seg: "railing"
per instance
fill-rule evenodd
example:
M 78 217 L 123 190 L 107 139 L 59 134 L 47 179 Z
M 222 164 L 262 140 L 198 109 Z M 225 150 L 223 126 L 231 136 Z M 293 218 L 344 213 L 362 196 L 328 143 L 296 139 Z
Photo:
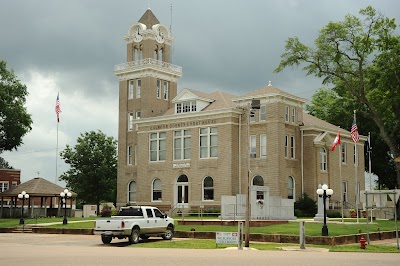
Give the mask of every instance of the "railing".
M 141 60 L 133 61 L 116 65 L 115 64 L 114 71 L 117 72 L 123 71 L 125 70 L 137 68 L 147 66 L 154 66 L 163 68 L 171 71 L 176 72 L 181 75 L 182 73 L 182 67 L 158 60 L 150 58 L 146 58 Z

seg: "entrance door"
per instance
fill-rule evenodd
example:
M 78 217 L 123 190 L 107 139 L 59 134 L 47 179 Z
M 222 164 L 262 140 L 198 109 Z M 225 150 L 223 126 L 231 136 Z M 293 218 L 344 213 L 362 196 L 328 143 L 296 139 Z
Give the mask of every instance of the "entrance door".
M 182 207 L 184 208 L 188 207 L 189 194 L 188 179 L 186 175 L 182 175 L 177 179 L 176 188 L 176 198 L 175 196 L 176 202 L 178 207 Z

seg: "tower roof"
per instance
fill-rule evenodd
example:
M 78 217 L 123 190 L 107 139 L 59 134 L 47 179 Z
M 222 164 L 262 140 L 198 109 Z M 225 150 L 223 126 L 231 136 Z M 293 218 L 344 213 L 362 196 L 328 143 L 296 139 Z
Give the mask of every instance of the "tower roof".
M 152 9 L 147 9 L 145 13 L 143 15 L 139 20 L 138 22 L 142 23 L 142 24 L 146 25 L 147 29 L 151 29 L 153 25 L 158 24 L 160 23 L 156 17 L 151 10 Z

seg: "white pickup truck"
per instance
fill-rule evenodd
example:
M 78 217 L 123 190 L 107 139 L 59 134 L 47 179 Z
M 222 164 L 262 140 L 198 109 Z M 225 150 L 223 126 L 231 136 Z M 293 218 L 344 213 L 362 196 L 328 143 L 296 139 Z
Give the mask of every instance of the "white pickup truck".
M 123 239 L 124 238 L 129 238 L 129 241 L 132 245 L 138 243 L 139 237 L 144 240 L 148 239 L 151 236 L 161 236 L 163 239 L 168 240 L 172 239 L 174 234 L 174 220 L 163 213 L 158 208 L 147 206 L 132 206 L 128 207 L 121 207 L 117 216 L 113 216 L 110 218 L 105 218 L 97 219 L 95 223 L 94 234 L 97 235 L 101 235 L 102 242 L 105 244 L 110 244 L 113 238 Z

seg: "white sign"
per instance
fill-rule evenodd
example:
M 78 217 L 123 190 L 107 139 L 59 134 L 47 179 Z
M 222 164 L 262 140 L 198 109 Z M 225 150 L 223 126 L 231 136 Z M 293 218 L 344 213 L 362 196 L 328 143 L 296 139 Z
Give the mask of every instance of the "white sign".
M 219 244 L 238 244 L 238 233 L 236 232 L 216 232 L 216 243 Z
M 174 169 L 179 168 L 188 168 L 190 167 L 190 163 L 177 163 L 173 164 L 173 167 Z

